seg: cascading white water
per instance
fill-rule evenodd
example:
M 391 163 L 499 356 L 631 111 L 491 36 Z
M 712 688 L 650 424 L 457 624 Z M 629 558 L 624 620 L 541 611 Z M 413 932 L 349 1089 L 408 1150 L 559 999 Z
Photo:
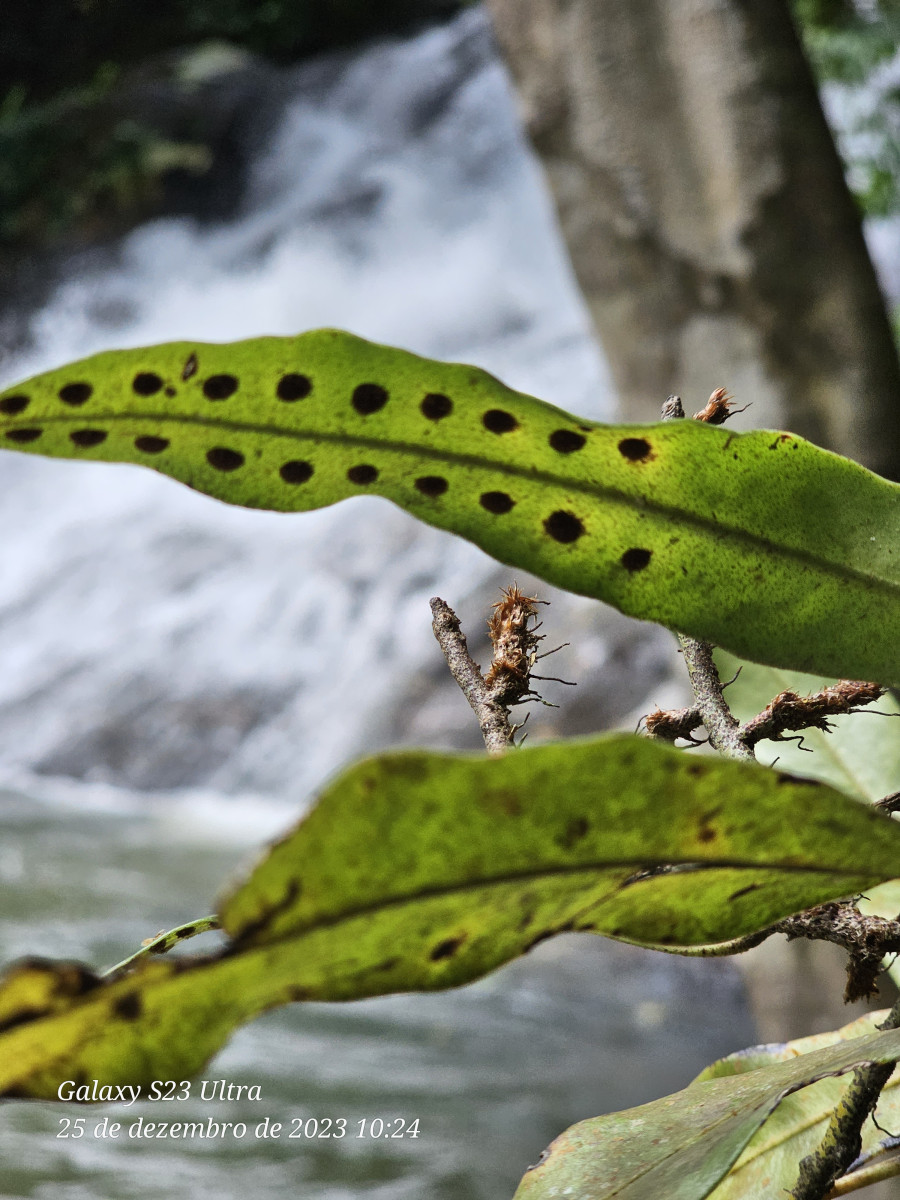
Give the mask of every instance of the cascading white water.
M 392 739 L 383 714 L 403 711 L 408 687 L 435 658 L 426 599 L 441 590 L 454 604 L 472 595 L 494 569 L 477 549 L 420 526 L 384 502 L 361 500 L 300 517 L 233 510 L 137 467 L 51 462 L 5 453 L 0 464 L 4 567 L 0 582 L 0 754 L 8 781 L 36 786 L 21 769 L 151 791 L 202 785 L 220 792 L 303 796 L 323 775 L 359 751 Z M 596 418 L 610 416 L 609 388 L 561 247 L 547 197 L 519 132 L 512 98 L 482 13 L 472 12 L 414 39 L 309 64 L 283 75 L 284 116 L 253 165 L 244 206 L 236 219 L 208 228 L 184 219 L 155 221 L 126 237 L 113 257 L 70 276 L 32 321 L 33 347 L 2 367 L 5 382 L 104 348 L 186 338 L 219 341 L 333 325 L 430 355 L 476 362 L 520 388 Z

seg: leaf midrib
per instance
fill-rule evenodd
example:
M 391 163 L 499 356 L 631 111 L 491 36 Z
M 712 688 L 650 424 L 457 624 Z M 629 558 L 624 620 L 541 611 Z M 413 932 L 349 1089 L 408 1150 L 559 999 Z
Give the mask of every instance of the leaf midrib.
M 271 945 L 278 941 L 337 926 L 344 922 L 417 902 L 463 894 L 468 891 L 500 887 L 513 883 L 529 884 L 578 874 L 593 875 L 606 871 L 642 869 L 650 867 L 676 865 L 695 869 L 674 873 L 669 878 L 689 877 L 695 880 L 700 874 L 715 870 L 732 869 L 750 871 L 772 871 L 794 875 L 805 874 L 839 878 L 882 878 L 882 872 L 867 873 L 862 867 L 857 869 L 834 865 L 764 863 L 740 858 L 727 858 L 698 861 L 670 856 L 664 859 L 630 858 L 510 871 L 502 874 L 424 887 L 414 892 L 394 895 L 349 907 L 337 913 L 313 915 L 306 921 L 280 933 L 270 941 L 251 941 L 252 946 Z M 281 912 L 290 910 L 275 902 L 266 909 L 275 920 Z M 259 928 L 265 918 L 256 917 L 245 923 L 247 927 Z M 241 949 L 243 933 L 233 935 L 236 950 Z M 622 891 L 628 880 L 623 880 L 614 890 Z M 635 887 L 645 880 L 636 880 L 628 887 Z M 228 902 L 222 908 L 227 912 Z
M 80 417 L 69 413 L 4 422 L 4 428 L 29 428 L 46 424 L 87 425 L 91 421 L 145 421 L 159 424 L 174 423 L 254 435 L 273 436 L 300 441 L 314 441 L 392 451 L 429 460 L 493 471 L 507 476 L 540 482 L 593 497 L 599 497 L 622 506 L 682 522 L 703 532 L 724 535 L 744 545 L 811 566 L 843 580 L 852 580 L 886 593 L 893 599 L 900 599 L 900 583 L 815 554 L 802 547 L 787 546 L 762 536 L 670 504 L 666 504 L 641 496 L 633 496 L 614 488 L 554 474 L 540 468 L 521 466 L 500 460 L 413 443 L 319 430 L 309 432 L 277 426 L 166 412 L 130 412 L 90 413 Z M 135 463 L 156 469 L 152 463 Z

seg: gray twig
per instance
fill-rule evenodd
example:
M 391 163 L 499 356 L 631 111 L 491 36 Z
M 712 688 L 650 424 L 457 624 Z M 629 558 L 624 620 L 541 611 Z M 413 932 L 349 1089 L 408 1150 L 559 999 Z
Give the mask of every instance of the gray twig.
M 514 730 L 509 720 L 509 709 L 496 698 L 488 687 L 478 665 L 469 653 L 466 638 L 461 629 L 459 618 L 443 599 L 435 597 L 429 601 L 433 616 L 432 628 L 452 674 L 466 698 L 478 721 L 487 751 L 493 755 L 502 754 L 512 743 Z
M 711 644 L 681 634 L 677 634 L 695 697 L 694 709 L 700 716 L 708 734 L 710 744 L 722 754 L 747 761 L 755 761 L 754 752 L 740 739 L 740 725 L 732 713 L 724 697 L 722 683 L 713 659 L 713 648 Z M 727 420 L 731 400 L 724 388 L 714 390 L 706 409 L 694 415 L 694 419 L 718 424 Z M 685 415 L 680 398 L 675 395 L 668 397 L 662 409 L 662 420 L 684 419 Z
M 713 647 L 708 643 L 678 634 L 678 639 L 688 671 L 696 703 L 695 707 L 709 736 L 710 744 L 722 754 L 747 761 L 756 761 L 753 751 L 741 738 L 741 726 L 732 713 L 724 697 L 721 680 L 713 659 Z

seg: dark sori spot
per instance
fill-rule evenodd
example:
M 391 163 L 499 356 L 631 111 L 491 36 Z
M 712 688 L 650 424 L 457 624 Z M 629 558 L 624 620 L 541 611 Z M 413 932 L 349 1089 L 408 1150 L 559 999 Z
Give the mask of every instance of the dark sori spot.
M 208 463 L 218 470 L 229 472 L 237 469 L 244 464 L 244 455 L 229 448 L 215 447 L 208 452 L 206 456 Z
M 279 381 L 276 388 L 277 397 L 282 401 L 291 402 L 305 398 L 312 392 L 312 382 L 306 375 L 295 373 L 287 373 Z
M 544 527 L 547 533 L 555 540 L 561 543 L 572 543 L 585 533 L 585 527 L 579 518 L 570 512 L 557 510 L 544 521 Z
M 84 429 L 71 432 L 69 436 L 71 441 L 77 446 L 82 447 L 92 447 L 100 444 L 106 440 L 107 434 L 105 431 L 93 429 Z
M 441 496 L 447 491 L 449 486 L 448 482 L 445 478 L 437 476 L 426 476 L 415 479 L 415 488 L 422 494 L 432 498 Z
M 586 817 L 578 817 L 570 820 L 561 839 L 561 843 L 565 849 L 570 849 L 573 847 L 586 836 L 590 829 L 590 824 Z
M 176 935 L 178 939 L 184 939 L 193 936 L 195 932 L 195 925 L 187 925 L 178 930 Z
M 585 446 L 586 439 L 582 434 L 566 429 L 555 430 L 550 436 L 549 441 L 551 448 L 560 453 L 569 454 L 579 450 Z
M 421 411 L 426 418 L 435 421 L 441 420 L 451 413 L 453 406 L 452 400 L 445 395 L 437 393 L 429 393 L 423 399 L 420 406 Z
M 238 388 L 238 379 L 232 375 L 226 374 L 219 374 L 208 377 L 203 384 L 203 392 L 208 399 L 216 401 L 225 400 L 234 394 Z
M 482 494 L 479 501 L 482 507 L 492 514 L 499 515 L 507 513 L 514 507 L 515 501 L 506 493 L 498 491 L 487 492 Z
M 85 403 L 91 397 L 93 390 L 93 386 L 86 382 L 74 382 L 63 386 L 58 393 L 61 400 L 66 403 L 73 406 L 79 406 Z
M 30 402 L 30 397 L 23 395 L 8 396 L 0 400 L 0 412 L 10 415 L 14 415 L 20 413 L 27 407 Z
M 163 387 L 163 379 L 158 375 L 151 372 L 143 372 L 136 374 L 132 382 L 132 388 L 135 393 L 142 396 L 148 396 L 153 395 L 160 391 Z
M 139 1018 L 143 1010 L 143 1004 L 138 992 L 130 992 L 121 996 L 114 1002 L 113 1011 L 118 1018 L 131 1021 Z
M 494 409 L 485 412 L 482 419 L 484 427 L 489 431 L 499 435 L 517 429 L 519 422 L 513 414 L 502 410 Z
M 9 440 L 19 443 L 29 443 L 39 438 L 44 430 L 37 428 L 27 428 L 25 429 L 15 429 L 7 431 L 6 436 Z
M 465 941 L 465 935 L 453 938 L 449 938 L 437 944 L 431 951 L 429 956 L 432 961 L 439 961 L 453 956 Z
M 621 560 L 622 565 L 630 572 L 636 572 L 645 569 L 650 562 L 652 555 L 652 551 L 645 548 L 632 548 L 623 553 Z
M 356 387 L 352 396 L 352 404 L 355 410 L 361 415 L 370 415 L 380 410 L 388 400 L 388 392 L 378 384 L 372 383 L 363 383 Z
M 368 485 L 373 483 L 377 480 L 379 473 L 377 468 L 368 464 L 361 464 L 350 468 L 347 472 L 347 477 L 350 482 L 360 485 Z
M 650 444 L 646 439 L 629 437 L 619 441 L 618 448 L 621 454 L 627 459 L 634 462 L 646 460 L 650 453 L 652 448 Z
M 291 484 L 301 484 L 307 482 L 313 475 L 314 469 L 311 463 L 300 460 L 292 460 L 283 464 L 279 472 L 281 479 L 285 482 Z
M 170 385 L 165 386 L 165 395 L 170 398 L 176 396 L 176 389 Z
M 154 454 L 159 453 L 167 449 L 170 443 L 169 439 L 153 436 L 140 436 L 135 439 L 135 447 L 142 452 Z

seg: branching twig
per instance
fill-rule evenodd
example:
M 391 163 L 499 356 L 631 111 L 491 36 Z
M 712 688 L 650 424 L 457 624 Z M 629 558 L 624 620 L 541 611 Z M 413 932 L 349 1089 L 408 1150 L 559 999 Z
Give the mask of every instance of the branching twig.
M 900 952 L 900 921 L 861 913 L 854 902 L 829 902 L 778 922 L 772 931 L 786 934 L 790 941 L 798 938 L 829 941 L 842 947 L 848 952 L 847 981 L 844 997 L 846 1004 L 872 996 L 877 990 L 876 982 L 884 956 Z
M 438 597 L 429 600 L 433 616 L 432 628 L 452 674 L 470 705 L 478 721 L 487 752 L 495 755 L 503 753 L 511 744 L 514 730 L 509 720 L 509 710 L 501 701 L 494 697 L 488 688 L 479 666 L 469 654 L 466 638 L 461 629 L 459 618 L 445 601 Z
M 742 742 L 739 736 L 740 727 L 724 697 L 722 685 L 713 657 L 713 648 L 711 644 L 678 633 L 678 639 L 688 671 L 696 702 L 695 707 L 708 733 L 710 744 L 723 755 L 752 762 L 755 757 L 751 748 Z M 731 399 L 723 387 L 713 392 L 705 409 L 695 415 L 694 419 L 716 424 L 724 423 L 730 414 Z M 663 420 L 683 419 L 685 414 L 679 396 L 670 396 L 662 407 Z
M 502 592 L 503 598 L 495 604 L 488 624 L 493 650 L 492 662 L 485 677 L 470 654 L 456 614 L 442 599 L 435 597 L 430 602 L 433 615 L 433 630 L 453 675 L 477 717 L 488 754 L 500 754 L 511 745 L 518 726 L 510 724 L 509 711 L 512 706 L 535 700 L 548 705 L 532 687 L 532 680 L 547 679 L 531 674 L 535 663 L 555 652 L 539 655 L 536 648 L 545 638 L 536 632 L 541 624 L 534 625 L 538 604 L 549 603 L 526 595 L 515 584 Z
M 694 730 L 702 725 L 702 718 L 696 706 L 674 710 L 662 710 L 658 708 L 647 714 L 643 721 L 648 737 L 662 740 L 674 743 L 677 739 L 694 740 L 691 736 Z
M 696 708 L 708 733 L 710 744 L 722 754 L 733 758 L 754 761 L 754 751 L 741 739 L 741 726 L 732 713 L 723 694 L 722 684 L 713 659 L 713 647 L 708 643 L 678 634 L 678 639 L 688 671 L 696 702 Z
M 750 748 L 763 739 L 782 740 L 783 732 L 815 728 L 828 732 L 831 728 L 830 717 L 855 712 L 858 708 L 877 701 L 885 692 L 879 685 L 860 681 L 842 680 L 804 698 L 791 691 L 780 692 L 764 710 L 741 727 L 740 738 Z

